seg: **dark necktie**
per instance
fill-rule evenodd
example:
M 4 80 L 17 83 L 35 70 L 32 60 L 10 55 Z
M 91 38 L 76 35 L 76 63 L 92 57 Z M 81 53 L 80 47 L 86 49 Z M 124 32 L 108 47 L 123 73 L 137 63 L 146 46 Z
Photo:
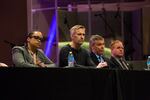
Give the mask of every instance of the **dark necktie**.
M 129 69 L 126 63 L 123 59 L 119 59 L 120 64 L 121 62 L 121 67 L 126 70 L 130 70 Z

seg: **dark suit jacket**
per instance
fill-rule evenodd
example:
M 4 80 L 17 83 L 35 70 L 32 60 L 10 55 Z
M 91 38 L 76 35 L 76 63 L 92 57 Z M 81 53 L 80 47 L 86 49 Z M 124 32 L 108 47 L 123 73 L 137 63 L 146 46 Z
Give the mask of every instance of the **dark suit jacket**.
M 16 67 L 38 67 L 38 66 L 34 64 L 33 60 L 26 47 L 24 46 L 16 46 L 12 48 L 12 58 L 13 62 Z M 46 57 L 41 49 L 37 49 L 37 56 L 40 61 L 41 61 L 45 64 L 46 64 L 47 67 L 55 67 L 55 64 L 47 57 Z
M 90 54 L 90 56 L 93 62 L 97 65 L 99 64 L 99 62 L 96 56 L 92 51 Z M 106 63 L 107 61 L 108 66 L 107 67 L 108 69 L 110 65 L 110 61 L 108 57 L 107 59 L 105 56 L 102 56 L 103 59 Z
M 111 61 L 110 64 L 110 68 L 113 69 L 119 69 L 123 70 L 123 69 L 120 64 L 115 58 L 111 56 L 110 61 Z M 128 62 L 124 60 L 126 59 L 123 59 L 127 66 L 129 70 L 132 70 L 132 67 L 127 63 Z

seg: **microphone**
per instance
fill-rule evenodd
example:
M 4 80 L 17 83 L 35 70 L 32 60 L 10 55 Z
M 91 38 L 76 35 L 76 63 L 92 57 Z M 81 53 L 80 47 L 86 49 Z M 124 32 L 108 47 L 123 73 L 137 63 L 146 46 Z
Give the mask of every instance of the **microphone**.
M 67 15 L 65 15 L 64 20 L 64 24 L 68 27 L 66 28 L 70 29 L 70 26 L 68 22 Z
M 93 16 L 102 16 L 102 14 L 100 13 L 98 13 Z
M 106 14 L 106 10 L 103 6 L 102 11 L 102 12 L 105 16 Z
M 118 5 L 117 10 L 117 11 L 114 17 L 116 17 L 114 18 L 120 17 L 120 7 Z
M 6 43 L 10 45 L 11 47 L 12 48 L 17 45 L 6 40 L 4 40 L 4 43 Z
M 64 18 L 64 24 L 67 24 L 68 22 L 66 15 Z
M 43 42 L 48 41 L 49 38 L 47 36 L 43 36 L 43 39 L 40 41 Z

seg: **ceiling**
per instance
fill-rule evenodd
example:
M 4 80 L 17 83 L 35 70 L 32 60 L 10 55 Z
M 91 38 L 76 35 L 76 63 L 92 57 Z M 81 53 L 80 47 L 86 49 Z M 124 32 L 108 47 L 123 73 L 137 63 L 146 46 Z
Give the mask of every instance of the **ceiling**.
M 130 11 L 143 8 L 144 7 L 150 7 L 150 0 L 91 0 L 88 1 L 89 0 L 57 0 L 57 4 L 60 10 L 61 9 L 68 9 L 68 5 L 71 5 L 72 9 L 77 9 L 77 11 L 82 12 L 89 11 L 90 8 L 93 11 L 101 11 L 103 8 L 108 11 L 117 11 L 118 9 L 122 11 Z M 50 8 L 55 9 L 55 4 L 56 0 L 32 0 L 32 8 L 35 9 L 46 10 L 44 9 L 48 10 L 47 9 L 49 10 Z M 89 2 L 90 1 L 90 7 L 89 4 L 88 6 Z
M 90 6 L 92 11 L 101 11 L 105 9 L 107 11 L 118 11 L 118 9 L 121 11 L 132 11 L 140 9 L 146 7 L 150 7 L 150 2 L 145 1 L 143 2 L 130 2 L 116 3 L 105 3 L 91 4 Z M 87 4 L 80 4 L 78 5 L 77 6 L 78 12 L 82 12 L 89 11 L 89 5 Z
M 93 3 L 91 4 L 104 3 L 112 3 L 125 2 L 140 2 L 147 1 L 145 0 L 57 0 L 57 1 L 58 5 L 62 6 L 60 5 L 64 6 L 70 4 L 85 4 L 89 2 Z M 41 4 L 55 4 L 55 2 L 56 0 L 33 0 L 33 2 L 36 1 L 34 2 L 39 2 Z M 148 1 L 150 0 L 147 0 Z

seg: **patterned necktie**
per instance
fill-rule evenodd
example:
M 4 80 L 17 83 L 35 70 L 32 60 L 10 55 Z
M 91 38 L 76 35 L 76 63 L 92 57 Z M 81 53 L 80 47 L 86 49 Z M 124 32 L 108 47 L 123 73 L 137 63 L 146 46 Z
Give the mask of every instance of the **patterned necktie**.
M 103 58 L 101 57 L 103 56 L 98 56 L 98 60 L 100 63 L 104 62 Z
M 127 66 L 127 65 L 123 59 L 119 59 L 120 64 L 121 62 L 121 67 L 126 70 L 130 70 L 129 69 Z

